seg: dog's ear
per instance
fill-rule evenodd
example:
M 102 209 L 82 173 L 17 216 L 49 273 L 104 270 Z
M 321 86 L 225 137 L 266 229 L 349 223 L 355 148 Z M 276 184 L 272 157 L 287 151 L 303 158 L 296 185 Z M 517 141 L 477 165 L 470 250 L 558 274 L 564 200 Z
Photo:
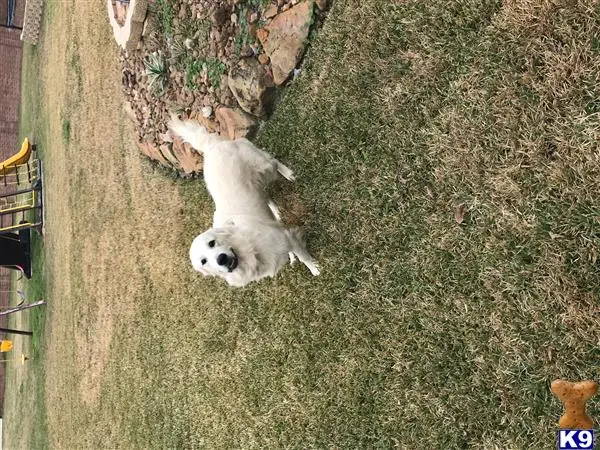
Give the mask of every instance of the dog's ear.
M 229 229 L 225 227 L 221 228 L 216 228 L 212 230 L 215 236 L 221 240 L 230 238 L 232 235 L 232 231 Z M 230 224 L 226 224 L 226 226 L 228 225 Z

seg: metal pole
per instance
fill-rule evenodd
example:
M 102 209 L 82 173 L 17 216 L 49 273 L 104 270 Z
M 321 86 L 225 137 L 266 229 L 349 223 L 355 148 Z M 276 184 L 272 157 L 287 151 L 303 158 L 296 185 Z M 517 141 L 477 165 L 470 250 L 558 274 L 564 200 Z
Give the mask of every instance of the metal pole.
M 28 331 L 16 330 L 14 329 L 0 328 L 0 332 L 6 333 L 9 334 L 16 334 L 21 335 L 32 336 L 33 334 L 33 332 Z
M 10 29 L 23 30 L 23 28 L 21 27 L 14 26 L 10 26 L 2 24 L 0 24 L 0 27 Z
M 15 312 L 21 311 L 27 309 L 33 308 L 38 306 L 45 305 L 45 301 L 41 300 L 36 302 L 19 306 L 17 307 L 8 309 L 0 312 L 0 316 L 3 316 L 11 314 Z

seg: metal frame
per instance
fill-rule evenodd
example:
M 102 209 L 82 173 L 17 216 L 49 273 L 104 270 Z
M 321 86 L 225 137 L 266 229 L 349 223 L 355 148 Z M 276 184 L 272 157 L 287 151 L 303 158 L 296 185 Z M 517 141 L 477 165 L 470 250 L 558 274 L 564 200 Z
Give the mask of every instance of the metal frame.
M 0 200 L 6 199 L 5 205 L 0 205 L 0 218 L 3 216 L 13 216 L 12 225 L 0 227 L 0 235 L 25 229 L 30 228 L 43 235 L 44 214 L 43 171 L 43 166 L 42 161 L 38 159 L 34 159 L 22 164 L 13 166 L 5 167 L 0 171 L 0 185 L 9 186 L 18 186 L 22 184 L 29 184 L 27 188 L 19 189 L 12 193 L 8 193 L 0 195 Z M 26 211 L 39 211 L 38 218 L 32 222 L 25 218 Z M 16 198 L 21 196 L 31 194 L 31 197 L 23 201 Z M 14 218 L 14 214 L 22 213 L 22 220 L 18 221 Z M 12 201 L 8 200 L 11 198 L 15 199 Z

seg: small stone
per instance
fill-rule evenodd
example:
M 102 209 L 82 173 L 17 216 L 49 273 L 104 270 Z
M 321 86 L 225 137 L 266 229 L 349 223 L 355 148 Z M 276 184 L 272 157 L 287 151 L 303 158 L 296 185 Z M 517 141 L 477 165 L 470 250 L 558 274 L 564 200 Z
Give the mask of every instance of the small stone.
M 258 14 L 256 12 L 252 12 L 254 13 L 251 13 L 248 19 L 248 22 L 252 24 L 253 23 L 255 23 L 258 19 Z
M 173 142 L 173 138 L 169 129 L 166 133 L 159 133 L 159 139 L 164 143 L 171 143 Z
M 265 65 L 269 63 L 270 59 L 266 54 L 262 53 L 258 56 L 258 60 L 261 64 Z
M 185 4 L 182 4 L 182 5 L 179 11 L 178 16 L 180 20 L 184 20 L 186 18 L 187 14 L 187 8 Z
M 206 106 L 202 108 L 201 111 L 203 117 L 208 118 L 211 116 L 213 111 L 211 106 Z
M 237 24 L 237 15 L 238 14 L 234 13 L 232 15 L 231 13 L 230 19 L 233 24 Z
M 264 28 L 261 28 L 256 31 L 256 36 L 264 46 L 265 40 L 266 42 L 269 34 L 269 32 L 268 30 Z
M 263 14 L 263 17 L 267 19 L 270 19 L 277 15 L 278 11 L 278 7 L 276 5 L 272 5 L 268 7 Z

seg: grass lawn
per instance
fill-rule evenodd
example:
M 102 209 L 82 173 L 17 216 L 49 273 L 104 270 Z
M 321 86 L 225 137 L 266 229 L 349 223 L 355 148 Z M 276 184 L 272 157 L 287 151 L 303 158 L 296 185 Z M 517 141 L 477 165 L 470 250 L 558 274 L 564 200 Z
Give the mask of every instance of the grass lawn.
M 7 362 L 3 424 L 3 448 L 48 448 L 47 411 L 44 394 L 44 357 L 46 312 L 44 306 L 10 315 L 8 319 L 9 327 L 24 330 L 31 330 L 35 333 L 31 338 L 18 336 L 8 337 L 14 341 L 14 349 L 6 356 L 14 361 Z M 44 150 L 47 146 L 44 111 L 38 104 L 41 98 L 40 85 L 38 81 L 40 56 L 35 46 L 24 45 L 22 82 L 25 87 L 22 91 L 20 132 L 21 138 L 31 136 L 38 145 L 38 157 L 44 158 Z M 43 241 L 36 232 L 32 232 L 32 279 L 15 281 L 15 288 L 21 289 L 25 293 L 26 303 L 44 299 L 46 268 L 44 262 Z M 25 354 L 29 359 L 23 366 L 19 358 Z M 15 304 L 20 300 L 14 298 Z
M 26 441 L 57 448 L 254 448 L 265 447 L 542 449 L 555 447 L 560 404 L 550 395 L 549 384 L 556 378 L 600 380 L 600 198 L 600 88 L 600 9 L 594 1 L 337 1 L 305 60 L 301 76 L 290 86 L 272 118 L 258 136 L 258 142 L 295 171 L 299 181 L 273 189 L 286 219 L 306 225 L 310 250 L 323 266 L 322 276 L 314 279 L 304 267 L 287 268 L 275 279 L 235 290 L 192 273 L 186 250 L 193 236 L 210 225 L 211 204 L 201 182 L 172 180 L 139 157 L 122 104 L 119 69 L 103 6 L 89 2 L 56 3 L 46 12 L 44 40 L 27 63 L 37 67 L 39 89 L 25 89 L 24 105 L 36 106 L 35 128 L 43 131 L 47 174 L 47 233 L 43 243 L 45 297 L 49 300 L 39 361 L 26 372 L 38 384 L 15 399 L 13 390 L 7 392 L 4 445 L 11 449 Z M 25 401 L 36 406 L 45 436 L 31 437 L 32 429 L 10 424 Z M 600 403 L 591 401 L 588 411 L 600 420 Z

